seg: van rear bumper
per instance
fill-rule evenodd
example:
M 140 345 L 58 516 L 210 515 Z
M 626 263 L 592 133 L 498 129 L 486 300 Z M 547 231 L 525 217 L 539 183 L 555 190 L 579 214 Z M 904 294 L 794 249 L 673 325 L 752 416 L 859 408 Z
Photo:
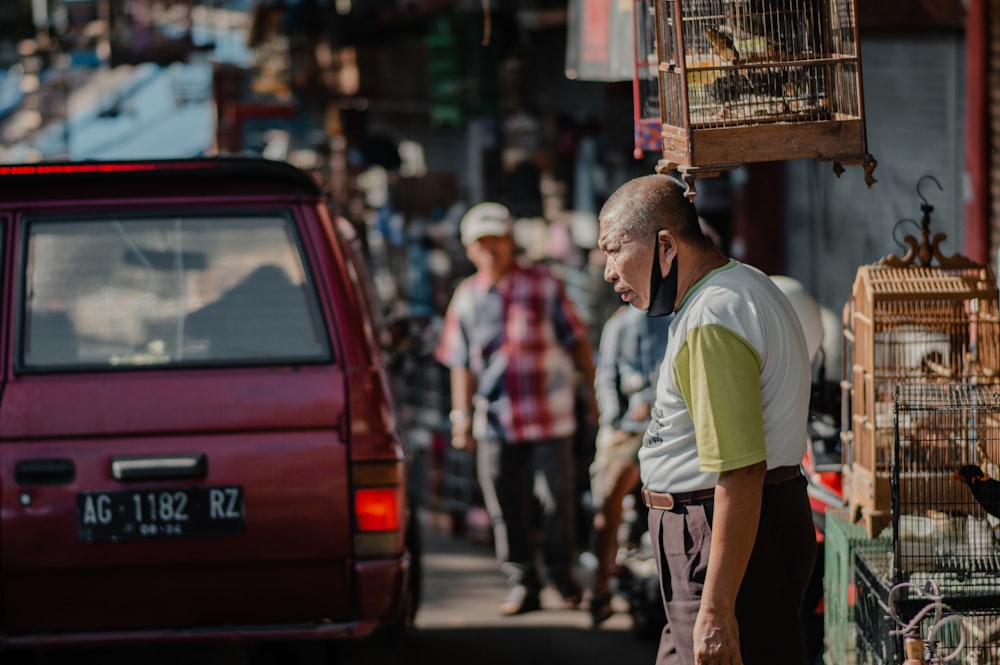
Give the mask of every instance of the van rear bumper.
M 399 559 L 358 563 L 355 567 L 357 585 L 356 590 L 358 617 L 349 621 L 337 622 L 326 620 L 307 622 L 212 626 L 183 629 L 164 629 L 46 633 L 15 635 L 0 635 L 0 650 L 98 646 L 111 645 L 136 645 L 152 643 L 187 644 L 217 642 L 285 640 L 334 640 L 363 638 L 373 633 L 378 626 L 392 622 L 402 609 L 407 587 L 410 559 L 408 553 Z
M 314 639 L 340 639 L 365 637 L 377 627 L 376 621 L 355 621 L 338 623 L 322 621 L 313 623 L 271 624 L 236 626 L 203 627 L 194 629 L 170 630 L 112 631 L 4 636 L 0 636 L 0 653 L 3 649 L 77 647 L 113 645 L 135 645 L 149 643 L 188 643 L 209 642 Z

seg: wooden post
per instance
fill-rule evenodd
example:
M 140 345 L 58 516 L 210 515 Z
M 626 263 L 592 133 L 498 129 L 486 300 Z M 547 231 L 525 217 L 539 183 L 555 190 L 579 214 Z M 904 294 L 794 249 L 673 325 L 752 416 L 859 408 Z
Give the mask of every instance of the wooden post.
M 990 191 L 988 184 L 990 144 L 988 122 L 989 105 L 988 74 L 988 21 L 987 0 L 968 0 L 966 19 L 966 88 L 965 111 L 965 172 L 968 185 L 965 202 L 964 254 L 975 262 L 987 263 L 990 247 L 989 229 Z

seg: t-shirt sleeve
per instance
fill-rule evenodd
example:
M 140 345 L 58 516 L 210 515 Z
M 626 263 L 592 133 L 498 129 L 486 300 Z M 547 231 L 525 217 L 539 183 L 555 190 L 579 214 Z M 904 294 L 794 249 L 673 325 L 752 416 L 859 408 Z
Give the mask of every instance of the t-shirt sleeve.
M 745 339 L 726 327 L 718 325 L 705 325 L 692 328 L 674 362 L 675 381 L 683 396 L 694 424 L 701 470 L 708 472 L 723 472 L 741 468 L 766 460 L 766 454 L 760 381 L 761 357 Z
M 600 424 L 613 425 L 620 419 L 619 380 L 619 375 L 617 363 L 622 341 L 623 326 L 621 313 L 617 313 L 605 324 L 599 341 L 597 359 L 595 370 L 595 389 L 600 415 L 599 420 Z

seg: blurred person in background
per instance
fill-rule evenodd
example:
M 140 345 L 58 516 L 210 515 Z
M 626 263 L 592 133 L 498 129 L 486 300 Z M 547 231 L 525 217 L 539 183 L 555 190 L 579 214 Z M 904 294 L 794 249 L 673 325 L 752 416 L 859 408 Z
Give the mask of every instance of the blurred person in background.
M 650 318 L 641 310 L 624 304 L 604 324 L 600 339 L 596 369 L 595 386 L 600 415 L 595 458 L 591 468 L 592 490 L 596 511 L 593 522 L 593 547 L 596 563 L 589 608 L 593 625 L 598 626 L 612 615 L 610 577 L 616 562 L 624 498 L 634 491 L 639 481 L 638 452 L 649 421 L 659 367 L 664 355 L 671 317 Z
M 509 594 L 499 605 L 500 614 L 508 616 L 541 609 L 540 592 L 544 581 L 552 583 L 561 594 L 566 608 L 578 607 L 583 595 L 574 575 L 576 504 L 573 437 L 578 426 L 574 402 L 581 391 L 589 417 L 596 425 L 597 409 L 593 391 L 595 367 L 586 329 L 560 283 L 545 267 L 520 262 L 515 255 L 511 212 L 500 203 L 486 202 L 470 208 L 460 222 L 460 237 L 476 272 L 458 285 L 448 307 L 435 357 L 451 370 L 452 446 L 475 453 L 478 479 L 493 528 L 496 554 L 508 575 Z M 536 505 L 541 508 L 540 537 L 545 580 L 537 568 L 535 547 Z M 587 390 L 577 391 L 581 381 Z

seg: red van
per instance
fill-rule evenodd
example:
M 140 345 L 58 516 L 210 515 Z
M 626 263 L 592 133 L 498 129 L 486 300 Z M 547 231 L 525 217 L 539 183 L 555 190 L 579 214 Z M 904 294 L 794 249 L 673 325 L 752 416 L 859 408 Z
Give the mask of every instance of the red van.
M 322 191 L 309 175 L 285 163 L 243 157 L 207 159 L 0 166 L 0 312 L 0 648 L 170 640 L 352 638 L 412 620 L 419 588 L 417 534 L 407 498 L 407 454 L 399 431 L 364 266 L 350 243 L 350 225 L 329 213 Z

